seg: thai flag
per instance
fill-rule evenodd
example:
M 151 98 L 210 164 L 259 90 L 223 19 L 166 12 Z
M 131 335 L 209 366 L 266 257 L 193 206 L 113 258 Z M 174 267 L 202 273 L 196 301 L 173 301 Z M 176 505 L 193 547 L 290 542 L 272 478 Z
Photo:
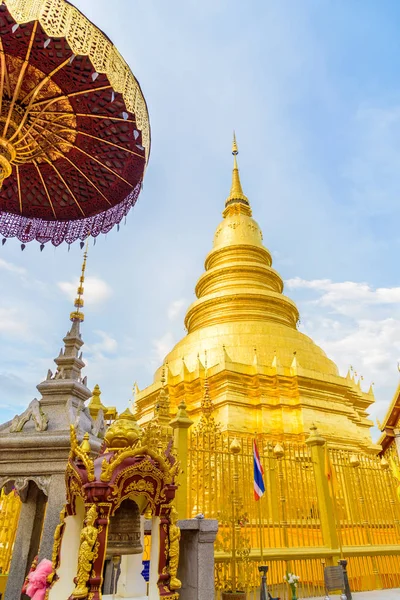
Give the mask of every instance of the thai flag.
M 265 487 L 263 478 L 264 472 L 263 468 L 260 461 L 260 458 L 256 442 L 256 440 L 253 440 L 253 454 L 254 476 L 254 496 L 256 501 L 260 500 L 265 492 Z

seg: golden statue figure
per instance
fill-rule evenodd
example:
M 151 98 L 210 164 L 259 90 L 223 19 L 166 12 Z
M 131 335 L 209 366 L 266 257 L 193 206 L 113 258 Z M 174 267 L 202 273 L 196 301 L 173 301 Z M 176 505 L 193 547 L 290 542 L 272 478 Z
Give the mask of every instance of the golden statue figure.
M 65 508 L 63 508 L 60 513 L 60 522 L 57 526 L 55 530 L 54 536 L 54 540 L 52 558 L 53 567 L 55 568 L 58 566 L 59 556 L 59 552 L 62 538 L 61 533 L 65 522 L 66 512 Z
M 179 562 L 179 545 L 181 534 L 180 530 L 176 523 L 177 523 L 178 515 L 175 507 L 172 507 L 170 514 L 169 537 L 169 566 L 170 582 L 169 586 L 172 591 L 181 588 L 181 581 L 177 577 L 177 573 Z
M 94 553 L 93 549 L 98 536 L 98 529 L 93 525 L 97 517 L 97 508 L 93 505 L 88 511 L 85 521 L 86 525 L 81 531 L 78 564 L 78 570 L 76 578 L 76 588 L 72 594 L 72 598 L 86 598 L 88 594 L 88 589 L 87 584 L 92 568 L 92 562 L 94 557 Z

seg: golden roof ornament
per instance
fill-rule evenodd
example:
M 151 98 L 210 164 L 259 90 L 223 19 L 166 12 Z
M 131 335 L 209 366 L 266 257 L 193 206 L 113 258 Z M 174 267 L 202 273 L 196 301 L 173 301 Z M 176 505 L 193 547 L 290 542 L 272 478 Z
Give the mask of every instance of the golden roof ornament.
M 201 416 L 199 421 L 195 429 L 196 431 L 204 433 L 212 434 L 220 431 L 220 423 L 216 423 L 213 415 L 214 407 L 212 400 L 210 396 L 209 388 L 209 384 L 207 372 L 207 354 L 206 356 L 205 363 L 205 367 L 204 390 L 203 397 L 201 403 Z
M 142 435 L 142 430 L 138 424 L 134 416 L 130 410 L 126 409 L 123 413 L 120 414 L 107 431 L 104 438 L 108 448 L 111 450 L 124 448 L 135 445 Z
M 170 418 L 170 402 L 168 393 L 166 389 L 166 375 L 165 377 L 166 369 L 166 365 L 163 365 L 161 379 L 161 389 L 158 395 L 156 402 L 154 413 L 155 418 L 160 422 L 164 422 L 166 425 L 169 424 Z
M 100 411 L 102 409 L 104 418 L 107 421 L 116 419 L 117 412 L 116 407 L 106 406 L 102 403 L 101 398 L 101 390 L 98 384 L 96 384 L 93 389 L 91 398 L 88 405 L 89 411 L 93 419 L 96 420 Z
M 84 314 L 81 310 L 84 305 L 83 295 L 84 291 L 84 286 L 86 265 L 88 252 L 88 239 L 86 243 L 86 247 L 84 252 L 80 280 L 77 290 L 77 296 L 74 303 L 76 310 L 70 313 L 70 321 L 75 321 L 84 322 Z
M 349 462 L 351 466 L 355 468 L 359 467 L 360 463 L 360 461 L 357 455 L 356 454 L 352 454 L 350 457 Z
M 275 458 L 279 459 L 283 458 L 284 454 L 284 450 L 281 444 L 277 443 L 274 448 L 273 451 Z
M 91 448 L 89 438 L 89 433 L 86 432 L 84 435 L 83 440 L 80 446 L 81 450 L 86 453 L 90 453 L 91 452 Z
M 249 216 L 251 216 L 251 211 L 248 199 L 244 194 L 242 189 L 237 161 L 238 149 L 235 133 L 233 135 L 232 154 L 234 157 L 234 161 L 232 175 L 232 181 L 230 194 L 225 203 L 224 217 L 231 212 L 230 206 L 235 205 L 239 205 L 241 208 L 241 212 L 243 212 Z
M 101 399 L 101 392 L 100 388 L 98 384 L 96 384 L 93 389 L 91 398 L 88 405 L 89 410 L 93 418 L 96 418 L 99 411 L 103 410 L 104 415 L 107 410 L 107 408 L 102 404 Z
M 384 456 L 383 458 L 382 456 L 380 463 L 380 465 L 381 469 L 385 470 L 389 469 L 389 463 Z
M 207 374 L 206 372 L 204 383 L 204 392 L 201 404 L 202 415 L 208 420 L 210 420 L 212 414 L 214 409 L 213 404 L 211 400 L 209 389 L 209 383 Z
M 232 440 L 232 441 L 229 447 L 229 452 L 234 455 L 236 455 L 240 453 L 242 448 L 240 443 L 236 437 Z

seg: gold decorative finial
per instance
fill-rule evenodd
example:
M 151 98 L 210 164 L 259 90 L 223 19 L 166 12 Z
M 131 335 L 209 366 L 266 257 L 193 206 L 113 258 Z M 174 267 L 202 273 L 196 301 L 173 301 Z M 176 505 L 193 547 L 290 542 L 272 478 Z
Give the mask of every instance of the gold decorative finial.
M 280 459 L 284 456 L 284 450 L 281 444 L 277 443 L 274 448 L 273 451 L 275 458 Z
M 386 457 L 382 457 L 380 463 L 381 468 L 384 470 L 390 469 L 389 468 L 389 462 L 384 458 Z
M 238 153 L 238 149 L 236 139 L 235 131 L 234 130 L 233 135 L 232 153 L 235 157 Z
M 236 140 L 235 131 L 233 135 L 232 153 L 234 157 L 234 160 L 232 176 L 232 182 L 230 194 L 226 201 L 225 206 L 225 210 L 231 205 L 236 204 L 241 205 L 243 212 L 251 217 L 251 211 L 248 199 L 244 194 L 242 188 L 240 180 L 239 171 L 237 162 L 238 148 Z
M 88 238 L 85 249 L 83 257 L 82 269 L 81 273 L 80 280 L 77 290 L 77 296 L 74 303 L 76 310 L 70 313 L 70 321 L 75 321 L 84 322 L 84 314 L 81 310 L 84 305 L 83 295 L 84 291 L 84 287 L 83 286 L 85 278 L 85 274 L 86 266 L 88 251 L 89 238 Z
M 89 438 L 89 433 L 86 432 L 84 435 L 83 440 L 80 446 L 81 450 L 86 453 L 90 453 L 91 452 L 91 448 Z
M 234 455 L 240 454 L 242 447 L 240 443 L 236 437 L 232 440 L 232 441 L 229 447 L 229 452 Z
M 154 411 L 154 418 L 161 424 L 167 425 L 170 420 L 170 401 L 167 387 L 166 368 L 168 367 L 167 363 L 164 363 L 161 374 L 161 388 L 157 397 L 155 406 Z
M 350 457 L 349 461 L 350 465 L 354 468 L 356 468 L 360 465 L 360 461 L 357 455 L 356 454 L 352 454 Z

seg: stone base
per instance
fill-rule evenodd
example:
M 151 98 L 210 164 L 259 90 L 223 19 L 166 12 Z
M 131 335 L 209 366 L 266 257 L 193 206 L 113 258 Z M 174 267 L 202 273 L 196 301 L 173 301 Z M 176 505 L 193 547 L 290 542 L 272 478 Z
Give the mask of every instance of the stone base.
M 182 581 L 182 587 L 179 591 L 179 600 L 210 600 L 214 598 L 214 543 L 218 529 L 218 520 L 200 519 L 193 519 L 181 520 L 177 521 L 181 531 L 180 550 L 180 559 L 177 577 Z

